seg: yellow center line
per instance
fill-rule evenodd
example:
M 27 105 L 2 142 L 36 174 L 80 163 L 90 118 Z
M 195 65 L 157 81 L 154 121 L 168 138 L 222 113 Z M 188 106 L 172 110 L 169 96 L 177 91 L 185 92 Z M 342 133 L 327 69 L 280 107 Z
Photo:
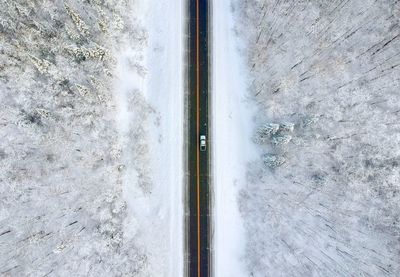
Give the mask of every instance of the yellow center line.
M 199 104 L 200 82 L 200 69 L 199 62 L 200 64 L 199 45 L 200 47 L 199 38 L 199 0 L 196 0 L 196 100 L 197 110 L 196 114 L 197 126 L 196 125 L 197 131 L 197 152 L 196 150 L 197 156 L 197 185 L 196 183 L 197 189 L 197 246 L 197 265 L 198 277 L 200 277 L 201 270 L 200 247 L 200 178 L 199 143 Z

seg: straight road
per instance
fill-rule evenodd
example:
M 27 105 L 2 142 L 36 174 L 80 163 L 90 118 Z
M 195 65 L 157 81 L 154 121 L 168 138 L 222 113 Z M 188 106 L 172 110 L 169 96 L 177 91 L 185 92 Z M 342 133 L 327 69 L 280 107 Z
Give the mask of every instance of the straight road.
M 209 156 L 210 150 L 208 120 L 208 103 L 209 99 L 208 94 L 209 85 L 208 42 L 208 0 L 189 0 L 189 43 L 188 51 L 189 95 L 188 104 L 189 108 L 188 117 L 188 152 L 189 190 L 189 211 L 188 244 L 189 260 L 188 269 L 190 277 L 198 277 L 211 276 L 210 261 L 211 261 L 210 252 L 210 221 Z M 199 145 L 201 135 L 205 135 L 207 139 L 207 147 L 206 151 L 200 151 Z

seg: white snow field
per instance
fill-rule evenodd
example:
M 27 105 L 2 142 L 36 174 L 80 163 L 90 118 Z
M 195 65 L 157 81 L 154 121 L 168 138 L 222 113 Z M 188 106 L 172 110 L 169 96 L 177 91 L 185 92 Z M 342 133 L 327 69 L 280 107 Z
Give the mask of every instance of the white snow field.
M 145 0 L 131 1 L 46 1 L 17 0 L 13 1 L 0 1 L 0 276 L 183 276 L 183 62 L 184 10 L 183 1 L 160 0 L 155 4 Z
M 239 53 L 240 41 L 234 31 L 234 23 L 230 0 L 220 0 L 212 2 L 212 90 L 212 138 L 213 143 L 212 164 L 212 185 L 214 196 L 214 235 L 213 239 L 214 247 L 214 270 L 215 276 L 243 277 L 248 275 L 244 261 L 246 237 L 242 218 L 239 212 L 238 201 L 238 192 L 245 187 L 247 163 L 258 158 L 255 144 L 251 140 L 254 127 L 253 118 L 255 104 L 247 100 L 247 75 L 244 58 Z

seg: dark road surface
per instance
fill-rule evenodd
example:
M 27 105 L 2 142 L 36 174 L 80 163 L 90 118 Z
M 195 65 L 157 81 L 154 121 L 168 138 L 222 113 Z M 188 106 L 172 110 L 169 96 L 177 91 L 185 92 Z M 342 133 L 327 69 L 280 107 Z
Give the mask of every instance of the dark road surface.
M 208 56 L 208 0 L 190 0 L 189 5 L 189 34 L 188 49 L 189 97 L 188 101 L 189 105 L 188 144 L 189 196 L 188 253 L 189 257 L 188 272 L 190 277 L 201 276 L 211 276 L 210 261 L 210 221 L 209 158 L 210 148 L 208 122 L 208 91 L 209 87 Z M 207 151 L 200 151 L 199 145 L 200 135 L 205 135 L 207 139 Z

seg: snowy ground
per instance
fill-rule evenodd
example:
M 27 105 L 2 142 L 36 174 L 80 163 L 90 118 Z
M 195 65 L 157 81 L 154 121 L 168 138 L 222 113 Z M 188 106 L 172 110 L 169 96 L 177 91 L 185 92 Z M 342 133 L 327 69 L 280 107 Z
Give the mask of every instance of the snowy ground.
M 183 64 L 184 6 L 182 1 L 171 1 L 158 1 L 156 5 L 146 2 L 146 12 L 140 12 L 145 19 L 143 24 L 149 28 L 149 46 L 145 55 L 146 59 L 146 67 L 148 74 L 144 80 L 142 92 L 144 99 L 151 109 L 149 118 L 142 117 L 142 114 L 137 114 L 138 118 L 132 121 L 140 124 L 131 126 L 131 131 L 143 130 L 148 136 L 145 143 L 138 154 L 141 156 L 147 152 L 149 158 L 148 167 L 144 175 L 147 175 L 153 191 L 147 192 L 137 187 L 138 178 L 141 174 L 141 167 L 146 166 L 141 158 L 137 161 L 132 157 L 126 157 L 132 161 L 131 169 L 127 168 L 127 172 L 135 172 L 137 176 L 129 176 L 126 181 L 125 197 L 131 216 L 128 220 L 128 230 L 131 222 L 139 228 L 138 240 L 143 247 L 148 249 L 149 255 L 149 263 L 153 266 L 148 276 L 183 276 L 183 241 L 184 237 L 183 226 L 183 126 L 184 103 Z M 126 92 L 136 91 L 134 84 L 133 91 L 131 87 Z M 129 135 L 130 142 L 135 143 Z
M 182 68 L 183 7 L 181 1 L 158 1 L 156 6 L 146 1 L 87 1 L 76 3 L 72 1 L 10 1 L 0 0 L 0 234 L 0 276 L 180 276 L 183 270 L 182 227 L 182 140 L 183 97 L 181 72 Z
M 399 23 L 400 7 L 398 1 L 306 1 L 250 0 L 232 2 L 236 21 L 235 30 L 244 45 L 240 45 L 242 56 L 247 59 L 247 94 L 258 107 L 257 116 L 243 125 L 240 114 L 232 113 L 235 125 L 229 120 L 229 109 L 222 114 L 232 129 L 229 138 L 237 137 L 235 130 L 246 126 L 269 124 L 264 130 L 269 132 L 258 146 L 259 155 L 247 168 L 246 181 L 232 183 L 232 175 L 222 186 L 223 192 L 217 193 L 217 235 L 216 244 L 217 270 L 229 270 L 220 255 L 233 260 L 230 250 L 232 239 L 226 242 L 225 237 L 231 234 L 235 237 L 241 234 L 229 232 L 238 221 L 244 224 L 245 243 L 237 262 L 244 262 L 246 273 L 234 273 L 228 276 L 400 276 L 400 226 L 399 123 L 400 99 L 399 88 L 400 64 L 400 30 Z M 224 193 L 229 193 L 229 201 L 238 200 L 241 219 L 232 219 L 222 213 L 224 207 L 218 208 L 218 202 Z M 249 146 L 242 142 L 237 154 L 227 153 L 229 164 L 236 164 Z M 214 135 L 224 137 L 226 126 L 220 130 L 217 125 Z M 235 101 L 233 93 L 218 102 Z M 232 148 L 238 142 L 224 139 Z M 225 84 L 235 84 L 237 79 L 230 78 Z M 243 168 L 236 168 L 234 174 L 242 174 Z M 230 221 L 218 224 L 220 216 Z M 255 129 L 250 132 L 260 141 Z M 225 230 L 219 237 L 218 227 Z M 214 36 L 215 40 L 224 31 L 220 31 Z M 216 152 L 216 162 L 222 167 Z M 222 67 L 228 72 L 229 67 Z
M 255 110 L 246 97 L 246 79 L 245 60 L 238 55 L 239 40 L 234 33 L 234 23 L 231 9 L 230 0 L 214 1 L 212 7 L 213 29 L 212 40 L 213 44 L 212 61 L 212 93 L 213 145 L 212 164 L 215 212 L 214 216 L 215 232 L 214 238 L 215 276 L 247 276 L 243 259 L 245 244 L 245 234 L 243 226 L 243 220 L 240 215 L 237 200 L 239 191 L 243 189 L 246 179 L 246 163 L 257 158 L 256 146 L 251 142 L 251 135 L 255 125 L 251 122 Z

